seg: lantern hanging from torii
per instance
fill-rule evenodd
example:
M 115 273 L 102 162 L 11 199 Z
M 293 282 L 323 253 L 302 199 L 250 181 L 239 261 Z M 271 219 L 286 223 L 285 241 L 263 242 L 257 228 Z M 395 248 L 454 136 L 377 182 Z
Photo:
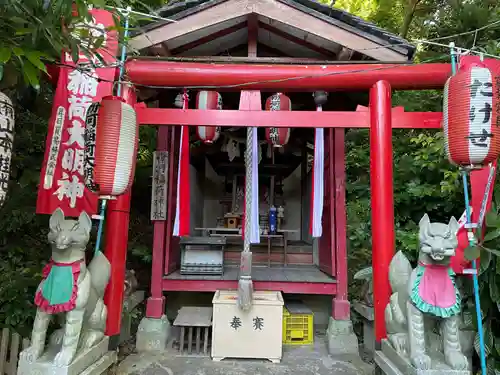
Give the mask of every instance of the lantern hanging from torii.
M 444 90 L 443 115 L 443 124 L 445 139 L 445 148 L 448 159 L 453 164 L 466 167 L 478 167 L 486 165 L 500 157 L 500 82 L 491 70 L 482 63 L 475 62 L 462 66 L 458 72 L 447 80 Z
M 266 141 L 274 147 L 282 147 L 288 143 L 290 135 L 290 128 L 275 127 L 271 127 L 265 129 Z M 282 93 L 278 92 L 268 97 L 266 101 L 265 108 L 268 111 L 291 111 L 292 107 L 290 98 Z
M 204 90 L 198 92 L 196 98 L 196 108 L 202 110 L 221 110 L 223 105 L 222 101 L 222 97 L 220 93 L 215 91 L 210 91 Z M 196 131 L 197 136 L 203 143 L 210 144 L 215 143 L 218 139 L 220 135 L 221 131 L 221 127 L 205 126 L 197 126 Z
M 86 187 L 101 196 L 118 196 L 126 193 L 132 184 L 135 168 L 138 145 L 138 135 L 139 129 L 134 108 L 120 97 L 108 96 L 102 99 L 100 103 L 93 103 L 87 110 L 85 136 L 85 165 L 84 170 Z

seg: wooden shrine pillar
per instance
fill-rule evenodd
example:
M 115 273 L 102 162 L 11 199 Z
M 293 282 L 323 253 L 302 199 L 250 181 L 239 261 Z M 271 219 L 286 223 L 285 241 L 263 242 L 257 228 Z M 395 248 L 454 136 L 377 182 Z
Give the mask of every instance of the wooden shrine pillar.
M 177 178 L 178 170 L 181 127 L 179 126 L 172 126 L 170 135 L 169 146 L 170 151 L 169 154 L 168 179 L 167 206 L 167 214 L 164 250 L 164 273 L 165 275 L 175 271 L 178 267 L 180 262 L 180 238 L 173 235 L 176 208 L 177 186 Z
M 332 259 L 335 259 L 335 274 L 337 282 L 337 293 L 333 300 L 332 315 L 335 320 L 350 320 L 350 304 L 347 297 L 348 292 L 347 263 L 347 237 L 346 202 L 345 185 L 346 181 L 345 162 L 345 128 L 332 128 L 328 131 L 333 134 L 333 151 L 331 159 L 333 164 L 329 169 L 333 171 L 334 179 L 334 184 L 329 188 L 333 197 L 333 204 L 332 209 L 334 213 L 334 231 L 330 235 L 335 237 L 335 246 L 332 250 Z
M 372 240 L 372 254 L 374 301 L 375 325 L 375 334 L 376 344 L 386 337 L 386 330 L 384 318 L 384 312 L 390 298 L 391 292 L 389 281 L 389 266 L 395 250 L 394 206 L 393 189 L 393 168 L 391 102 L 391 85 L 386 81 L 379 81 L 370 89 L 370 102 L 369 106 L 370 118 L 370 168 Z
M 168 187 L 170 183 L 169 169 L 170 160 L 169 145 L 171 137 L 171 126 L 160 126 L 157 133 L 157 150 L 155 157 L 159 156 L 159 153 L 166 153 L 165 165 L 161 167 L 157 161 L 154 166 L 158 168 L 163 168 L 163 171 L 153 171 L 153 179 L 158 178 L 164 178 L 166 181 L 153 181 L 153 188 L 167 189 L 165 193 L 167 198 L 164 203 L 164 207 L 157 207 L 159 212 L 152 214 L 154 229 L 151 282 L 151 294 L 147 301 L 146 308 L 146 317 L 151 318 L 161 318 L 165 310 L 165 298 L 163 294 L 162 285 L 164 266 L 163 262 L 164 260 L 165 245 L 167 233 L 167 224 L 168 212 L 167 208 L 168 200 Z M 151 194 L 155 197 L 155 191 Z M 154 220 L 156 215 L 157 220 Z

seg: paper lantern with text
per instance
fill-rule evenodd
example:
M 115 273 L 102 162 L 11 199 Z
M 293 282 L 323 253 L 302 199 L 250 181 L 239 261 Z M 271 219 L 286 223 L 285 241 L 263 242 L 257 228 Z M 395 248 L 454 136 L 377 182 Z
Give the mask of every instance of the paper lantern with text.
M 88 188 L 102 196 L 116 196 L 126 193 L 133 181 L 138 144 L 138 125 L 134 108 L 119 97 L 109 96 L 103 98 L 100 103 L 93 103 L 87 110 L 85 136 L 85 163 L 84 167 L 85 183 Z
M 271 127 L 265 129 L 266 140 L 274 147 L 281 147 L 287 143 L 289 139 L 290 133 L 290 128 L 283 128 Z M 292 107 L 290 98 L 282 93 L 275 93 L 269 97 L 266 101 L 265 108 L 268 111 L 291 111 Z
M 202 110 L 222 110 L 222 97 L 219 92 L 213 91 L 198 91 L 196 98 L 196 108 Z M 200 140 L 207 144 L 211 144 L 217 141 L 220 135 L 221 127 L 205 126 L 198 126 L 196 130 L 196 134 Z
M 485 165 L 497 159 L 500 154 L 500 89 L 498 79 L 487 67 L 480 63 L 470 63 L 461 68 L 456 74 L 448 79 L 444 87 L 443 120 L 446 153 L 451 163 L 462 166 L 480 166 Z

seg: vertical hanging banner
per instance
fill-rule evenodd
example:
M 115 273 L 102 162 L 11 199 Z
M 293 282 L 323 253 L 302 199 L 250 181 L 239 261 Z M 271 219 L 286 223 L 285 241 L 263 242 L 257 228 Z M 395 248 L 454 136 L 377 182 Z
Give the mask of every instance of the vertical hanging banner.
M 311 209 L 310 232 L 313 238 L 318 238 L 322 236 L 322 221 L 324 201 L 324 161 L 325 157 L 324 152 L 324 128 L 316 128 L 315 131 L 314 156 L 313 162 L 312 175 Z M 317 105 L 317 111 L 322 111 L 322 105 Z
M 179 157 L 177 175 L 177 180 L 176 207 L 173 231 L 173 235 L 179 237 L 188 236 L 190 232 L 190 156 L 189 133 L 189 126 L 182 126 L 181 129 L 179 149 Z M 183 108 L 184 110 L 188 109 L 189 97 L 186 91 L 183 95 Z
M 90 214 L 96 213 L 97 209 L 98 196 L 85 187 L 84 157 L 86 117 L 89 108 L 93 102 L 100 101 L 102 97 L 112 95 L 113 91 L 113 81 L 115 77 L 118 48 L 118 35 L 116 29 L 109 29 L 115 25 L 112 13 L 104 10 L 97 9 L 90 11 L 93 19 L 89 22 L 78 26 L 78 28 L 87 28 L 92 35 L 92 39 L 104 37 L 104 41 L 97 51 L 105 65 L 95 56 L 90 58 L 80 52 L 77 69 L 70 68 L 75 65 L 70 53 L 63 53 L 62 64 L 59 74 L 57 87 L 53 103 L 52 115 L 49 123 L 44 160 L 41 171 L 36 212 L 40 214 L 50 214 L 58 207 L 62 209 L 66 216 L 77 217 L 83 210 Z

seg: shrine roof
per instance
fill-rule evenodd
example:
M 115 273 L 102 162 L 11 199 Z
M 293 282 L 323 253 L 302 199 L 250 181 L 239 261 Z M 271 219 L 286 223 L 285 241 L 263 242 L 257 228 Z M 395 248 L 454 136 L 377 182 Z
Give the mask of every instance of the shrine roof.
M 272 0 L 280 6 L 287 6 L 341 29 L 351 34 L 356 35 L 366 40 L 374 43 L 375 47 L 361 48 L 357 50 L 360 51 L 379 48 L 396 52 L 401 57 L 397 60 L 412 60 L 416 47 L 404 39 L 373 24 L 343 10 L 326 5 L 314 0 Z M 156 11 L 159 16 L 179 21 L 187 17 L 215 7 L 220 4 L 232 1 L 230 0 L 174 0 Z M 143 29 L 134 34 L 138 37 L 142 34 L 151 32 L 171 23 L 167 21 L 155 21 L 140 28 Z M 382 59 L 374 57 L 375 53 L 365 53 L 371 57 L 381 61 Z M 356 50 L 352 45 L 346 46 L 345 43 L 340 43 L 352 50 Z M 259 17 L 268 15 L 259 12 Z M 250 8 L 252 7 L 248 4 L 241 4 Z M 255 2 L 254 0 L 248 0 L 247 3 Z

